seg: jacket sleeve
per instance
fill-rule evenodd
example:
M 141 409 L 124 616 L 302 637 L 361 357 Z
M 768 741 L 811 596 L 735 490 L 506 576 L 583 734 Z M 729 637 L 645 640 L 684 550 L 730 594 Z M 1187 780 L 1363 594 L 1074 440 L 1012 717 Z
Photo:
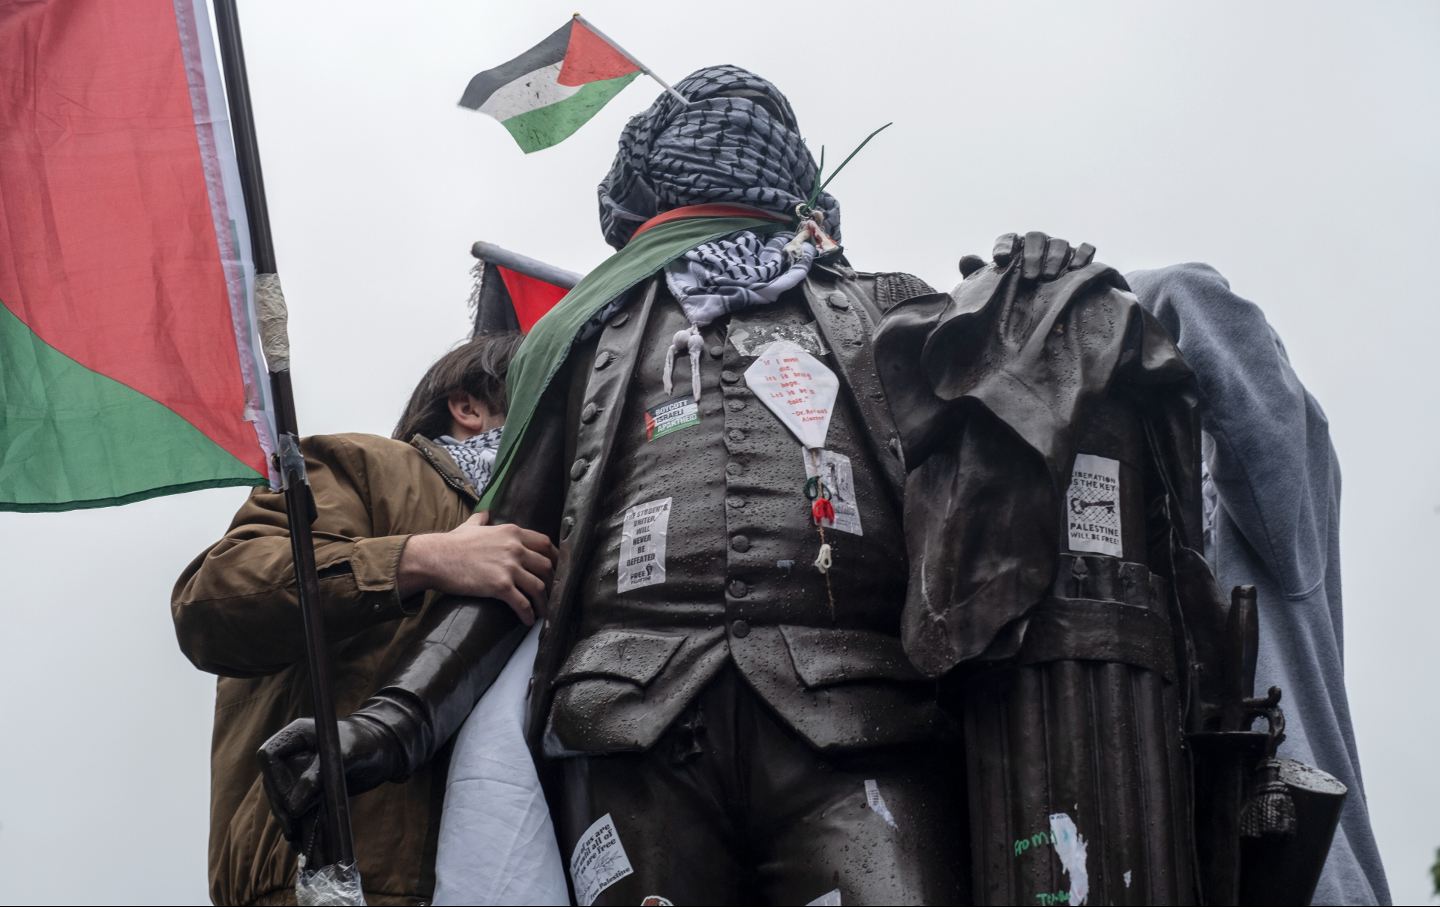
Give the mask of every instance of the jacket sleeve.
M 499 674 L 525 636 L 526 629 L 507 604 L 497 600 L 441 596 L 424 611 L 422 633 L 401 656 L 394 672 L 360 710 L 385 725 L 401 747 L 401 775 L 408 776 L 433 758 L 435 752 L 451 738 Z M 564 468 L 569 410 L 564 389 L 570 384 L 563 373 L 552 381 L 552 389 L 532 418 L 531 426 L 491 513 L 494 523 L 514 523 L 546 534 L 557 543 L 567 484 Z
M 275 673 L 304 658 L 304 640 L 284 495 L 257 488 L 239 510 L 225 536 L 201 554 L 183 571 L 174 588 L 171 607 L 180 649 L 198 668 L 215 674 L 242 677 Z M 315 496 L 317 518 L 313 525 L 322 614 L 331 641 L 349 637 L 376 624 L 406 615 L 397 587 L 398 564 L 409 535 L 373 537 L 366 459 L 353 442 L 334 436 L 318 436 L 302 440 L 310 486 Z
M 1171 334 L 1195 374 L 1203 400 L 1203 427 L 1217 445 L 1210 469 L 1221 503 L 1251 546 L 1274 571 L 1290 598 L 1302 597 L 1324 579 L 1330 513 L 1325 499 L 1315 492 L 1327 492 L 1335 469 L 1327 421 L 1294 372 L 1281 342 L 1259 306 L 1234 294 L 1225 278 L 1206 264 L 1185 264 L 1126 275 L 1141 302 Z

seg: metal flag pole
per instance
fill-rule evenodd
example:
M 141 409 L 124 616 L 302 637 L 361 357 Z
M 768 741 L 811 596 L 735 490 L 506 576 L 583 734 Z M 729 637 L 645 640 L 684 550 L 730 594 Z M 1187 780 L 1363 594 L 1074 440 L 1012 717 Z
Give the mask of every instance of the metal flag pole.
M 628 51 L 583 17 L 580 13 L 576 12 L 573 16 L 574 20 L 582 24 L 625 57 L 639 69 L 658 83 L 667 91 L 684 103 L 688 105 L 690 101 Z
M 314 517 L 314 505 L 298 443 L 298 431 L 286 340 L 276 350 L 267 339 L 266 350 L 277 424 L 277 461 L 283 484 L 304 633 L 317 737 L 322 799 L 323 832 L 317 868 L 334 864 L 354 865 L 354 849 L 323 622 L 311 524 Z M 256 297 L 269 294 L 278 304 L 281 320 L 264 332 L 284 341 L 283 301 L 280 292 L 238 16 L 235 0 L 215 0 L 216 22 L 228 104 L 257 277 Z
M 505 267 L 522 274 L 551 284 L 567 290 L 572 289 L 579 282 L 581 275 L 549 264 L 485 241 L 477 241 L 472 246 L 471 253 L 473 257 L 481 261 Z

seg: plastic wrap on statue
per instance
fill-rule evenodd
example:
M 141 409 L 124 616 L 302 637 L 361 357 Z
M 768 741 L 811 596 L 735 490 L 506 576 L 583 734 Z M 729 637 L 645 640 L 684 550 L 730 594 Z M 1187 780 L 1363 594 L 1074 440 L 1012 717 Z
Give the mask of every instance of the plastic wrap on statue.
M 1252 700 L 1231 611 L 1200 554 L 1199 433 L 1193 377 L 1167 333 L 1140 308 L 1117 271 L 1092 263 L 1043 284 L 1024 279 L 1019 261 L 975 271 L 954 293 L 915 298 L 887 314 L 876 337 L 876 358 L 901 433 L 907 468 L 905 527 L 911 570 L 904 624 L 906 651 L 919 668 L 945 681 L 948 704 L 964 724 L 975 903 L 1237 903 L 1240 897 L 1241 817 L 1258 805 L 1254 764 L 1270 753 L 1275 733 L 1247 732 L 1252 718 L 1278 713 L 1274 700 Z M 1195 760 L 1187 735 L 1218 735 L 1232 730 Z M 1196 798 L 1194 783 L 1218 794 Z

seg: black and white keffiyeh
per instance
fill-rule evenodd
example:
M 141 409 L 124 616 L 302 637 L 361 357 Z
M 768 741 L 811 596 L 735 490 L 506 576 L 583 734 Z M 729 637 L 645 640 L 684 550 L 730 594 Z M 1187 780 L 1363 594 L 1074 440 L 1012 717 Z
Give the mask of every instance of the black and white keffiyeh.
M 445 434 L 435 440 L 443 446 L 473 486 L 477 493 L 483 493 L 493 471 L 504 427 L 498 427 L 461 441 Z
M 805 242 L 793 256 L 785 251 L 794 233 L 782 233 L 763 238 L 749 230 L 722 239 L 703 244 L 667 266 L 666 277 L 669 288 L 684 310 L 689 321 L 698 327 L 705 327 L 721 316 L 750 307 L 773 303 L 785 292 L 802 282 L 809 271 L 816 254 L 814 243 Z
M 613 166 L 599 187 L 600 219 L 605 239 L 613 248 L 622 248 L 640 224 L 665 211 L 689 205 L 723 203 L 748 205 L 788 219 L 795 217 L 796 206 L 806 202 L 816 183 L 818 168 L 799 131 L 792 108 L 783 94 L 767 80 L 736 66 L 724 65 L 700 69 L 675 85 L 688 100 L 688 104 L 666 91 L 645 111 L 632 118 L 622 133 Z M 812 207 L 824 214 L 827 232 L 839 240 L 840 206 L 830 194 L 821 194 Z

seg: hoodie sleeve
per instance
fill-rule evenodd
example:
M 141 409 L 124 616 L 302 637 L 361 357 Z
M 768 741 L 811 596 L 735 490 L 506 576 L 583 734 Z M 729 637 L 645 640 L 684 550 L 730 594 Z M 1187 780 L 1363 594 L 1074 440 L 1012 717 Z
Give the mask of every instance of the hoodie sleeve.
M 1329 526 L 1329 482 L 1338 480 L 1325 416 L 1297 378 L 1279 338 L 1257 305 L 1235 294 L 1224 277 L 1208 265 L 1192 263 L 1126 275 L 1140 302 L 1172 335 L 1196 375 L 1202 399 L 1203 427 L 1215 442 L 1210 471 L 1220 503 L 1244 537 L 1279 580 L 1287 599 L 1306 598 L 1324 580 Z

